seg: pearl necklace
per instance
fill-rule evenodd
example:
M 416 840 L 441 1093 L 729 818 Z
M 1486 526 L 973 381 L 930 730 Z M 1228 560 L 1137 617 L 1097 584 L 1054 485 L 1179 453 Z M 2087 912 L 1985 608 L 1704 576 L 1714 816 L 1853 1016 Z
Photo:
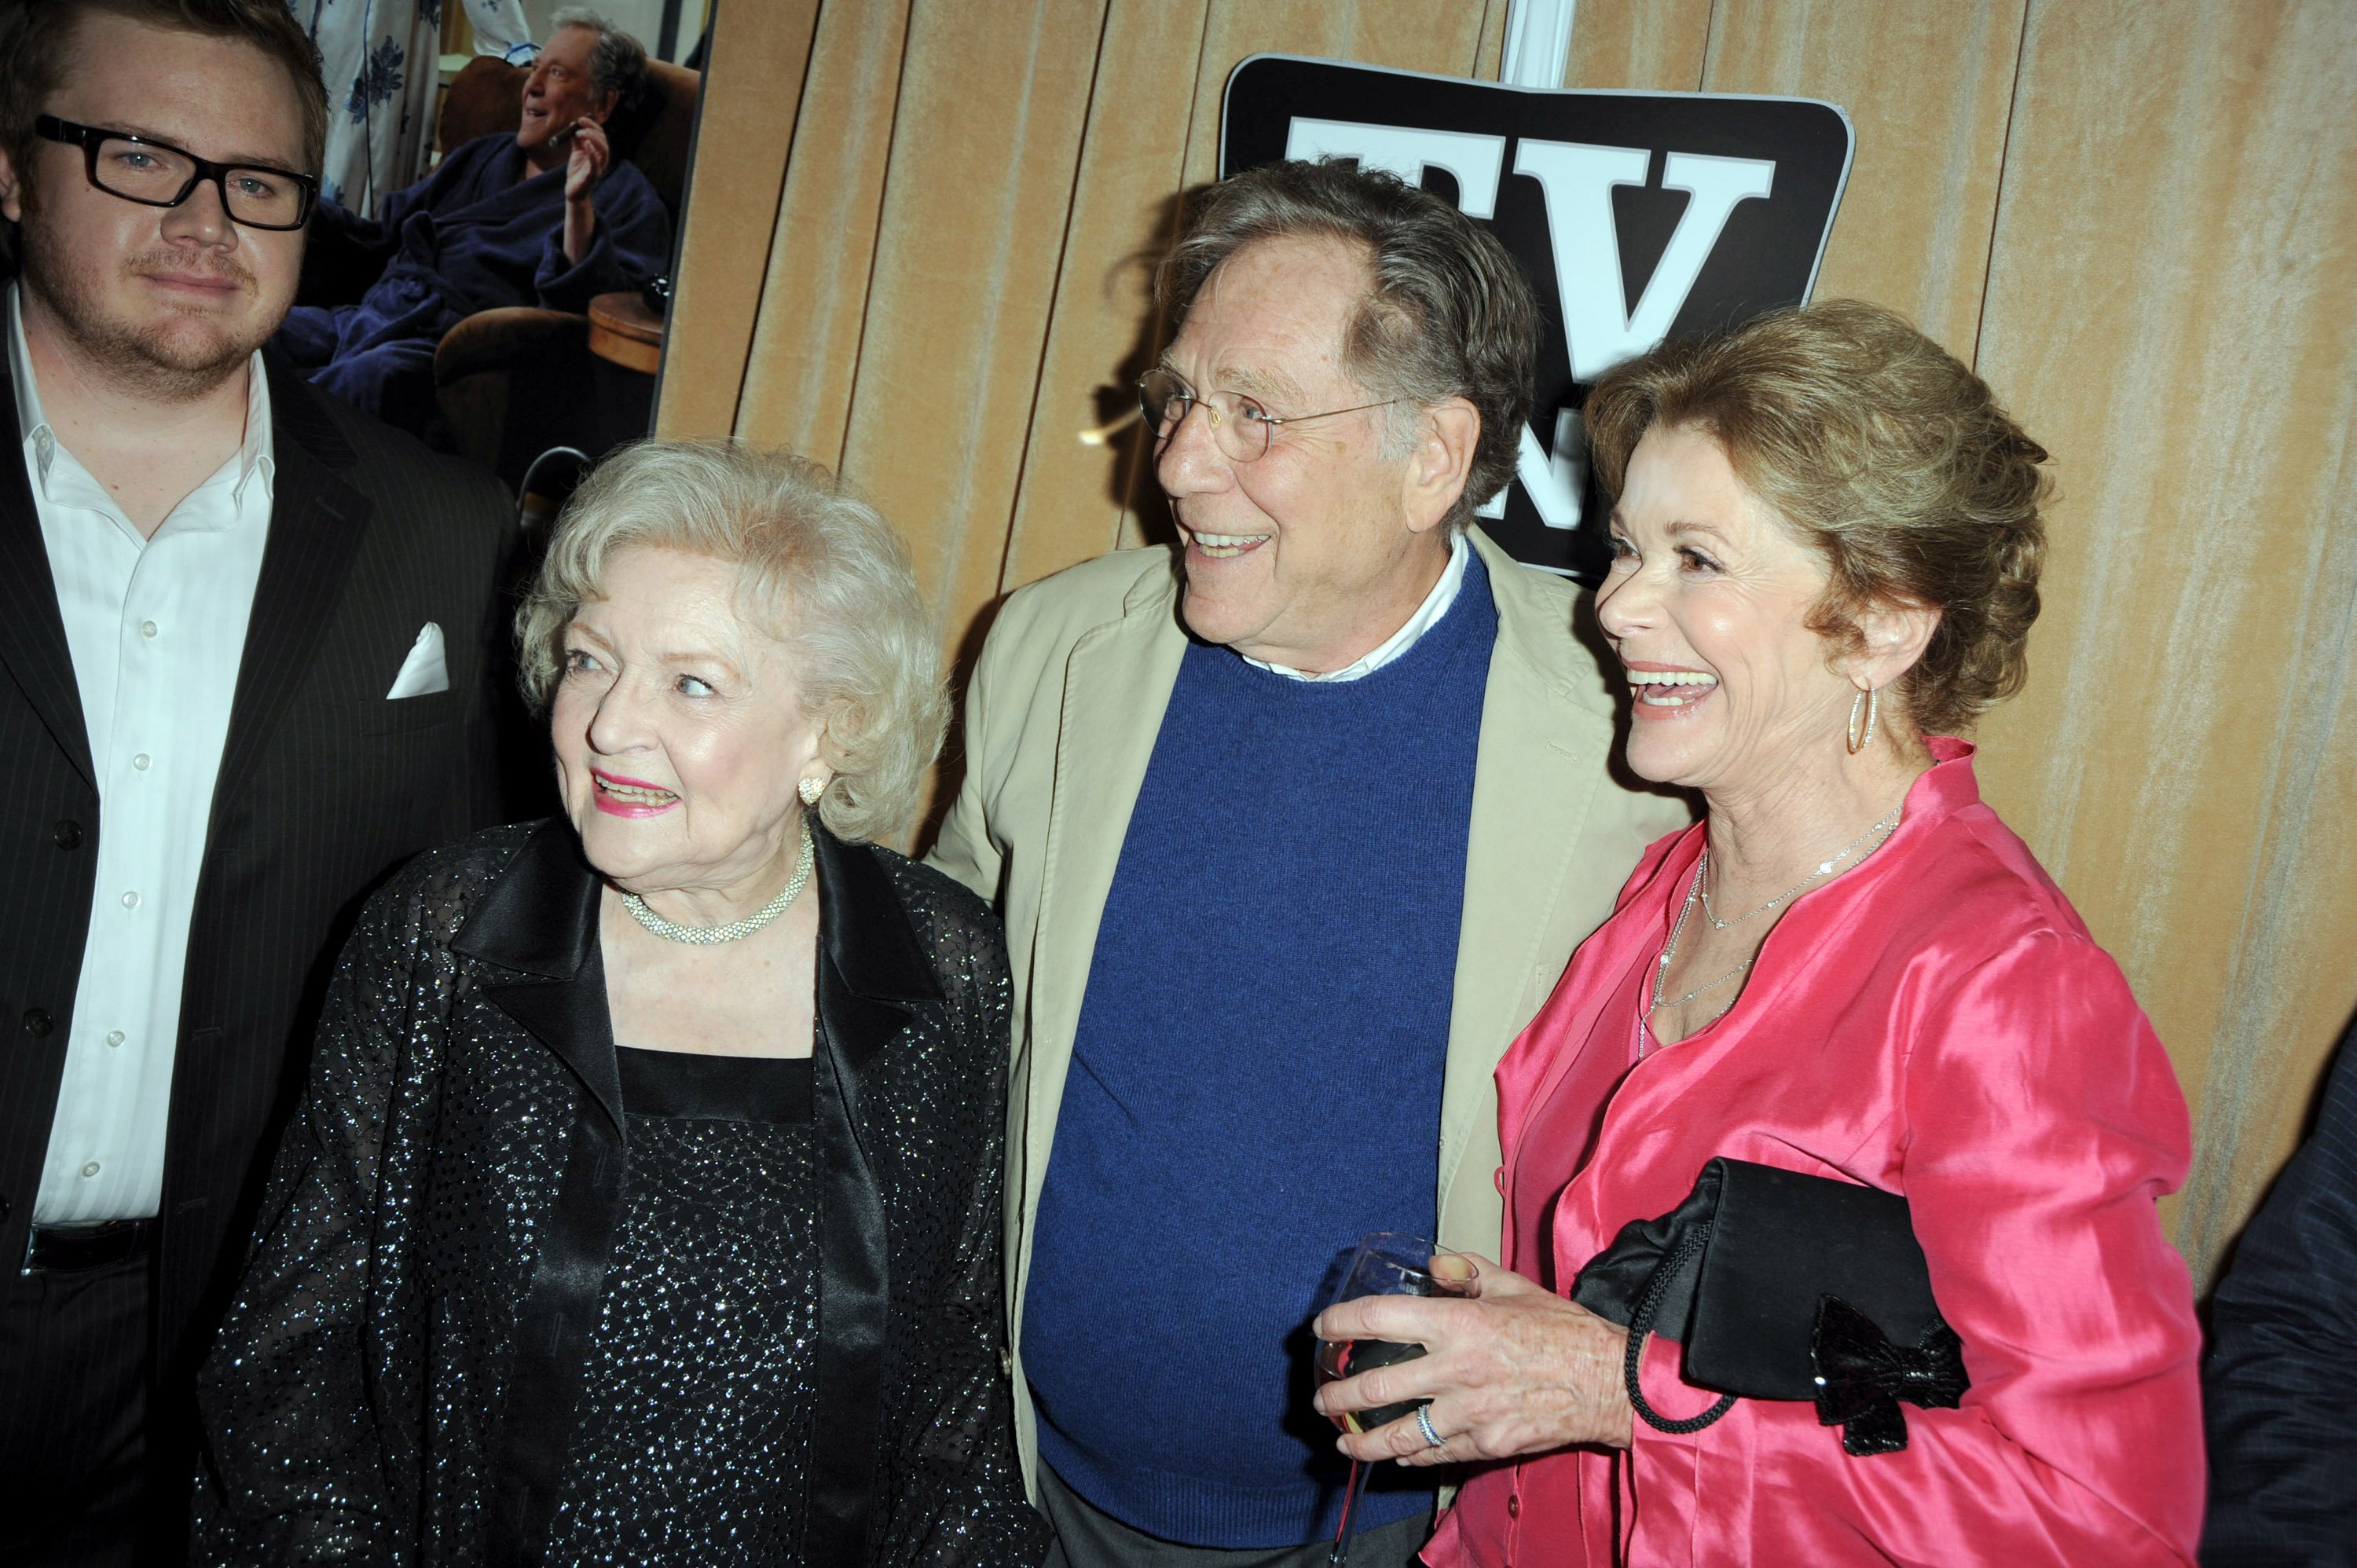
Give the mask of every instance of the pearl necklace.
M 733 922 L 711 927 L 698 927 L 673 922 L 654 912 L 636 893 L 621 892 L 622 905 L 642 928 L 656 937 L 693 945 L 713 945 L 739 940 L 756 933 L 784 913 L 805 886 L 813 867 L 814 843 L 806 818 L 802 824 L 800 854 L 794 873 L 783 889 L 758 913 Z

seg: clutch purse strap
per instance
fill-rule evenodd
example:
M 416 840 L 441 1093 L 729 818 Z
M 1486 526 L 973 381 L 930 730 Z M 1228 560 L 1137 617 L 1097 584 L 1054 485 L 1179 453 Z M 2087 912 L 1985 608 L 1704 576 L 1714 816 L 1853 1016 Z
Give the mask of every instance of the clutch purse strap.
M 1624 1379 L 1627 1394 L 1637 1415 L 1657 1431 L 1674 1435 L 1690 1434 L 1706 1428 L 1721 1419 L 1736 1402 L 1736 1395 L 1725 1394 L 1711 1407 L 1695 1417 L 1673 1420 L 1652 1409 L 1640 1387 L 1640 1370 L 1643 1347 L 1665 1286 L 1707 1242 L 1711 1228 L 1706 1224 L 1694 1227 L 1669 1256 L 1655 1266 L 1629 1326 L 1624 1361 Z

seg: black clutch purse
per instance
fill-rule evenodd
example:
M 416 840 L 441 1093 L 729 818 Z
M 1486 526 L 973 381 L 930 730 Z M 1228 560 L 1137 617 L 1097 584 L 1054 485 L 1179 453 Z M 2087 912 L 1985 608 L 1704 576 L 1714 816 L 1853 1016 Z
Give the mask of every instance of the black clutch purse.
M 1697 1432 L 1723 1416 L 1738 1397 L 1814 1402 L 1821 1423 L 1843 1426 L 1843 1449 L 1853 1456 L 1894 1452 L 1908 1443 L 1900 1400 L 1926 1408 L 1954 1408 L 1969 1386 L 1959 1337 L 1940 1316 L 1905 1198 L 1863 1186 L 1724 1157 L 1708 1161 L 1689 1197 L 1666 1216 L 1625 1224 L 1610 1245 L 1580 1271 L 1571 1299 L 1630 1330 L 1625 1371 L 1627 1391 L 1640 1418 L 1666 1434 Z M 1726 1395 L 1699 1417 L 1671 1421 L 1649 1406 L 1638 1385 L 1644 1336 L 1654 1329 L 1681 1342 L 1686 1380 Z

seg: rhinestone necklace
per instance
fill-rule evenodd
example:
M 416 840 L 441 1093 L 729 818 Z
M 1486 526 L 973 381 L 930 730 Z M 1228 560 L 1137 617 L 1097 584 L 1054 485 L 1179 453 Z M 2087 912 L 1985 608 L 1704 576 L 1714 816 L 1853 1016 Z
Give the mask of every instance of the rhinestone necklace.
M 1754 908 L 1727 918 L 1718 918 L 1712 908 L 1706 882 L 1709 856 L 1706 842 L 1698 862 L 1695 886 L 1705 915 L 1715 930 L 1724 930 L 1738 923 L 1782 906 L 1821 877 L 1831 875 L 1841 861 L 1878 832 L 1893 831 L 1903 809 L 1903 801 L 1856 838 L 1819 864 L 1800 884 Z
M 1719 920 L 1710 912 L 1705 877 L 1708 865 L 1707 843 L 1698 858 L 1695 875 L 1657 964 L 1652 985 L 1647 1018 L 1663 1007 L 1682 1005 L 1749 972 L 1757 958 L 1744 960 L 1732 969 L 1675 998 L 1665 998 L 1663 993 L 1667 973 L 1690 916 L 1698 903 L 1714 929 L 1722 930 L 1792 899 L 1819 877 L 1831 875 L 1838 862 L 1878 831 L 1894 831 L 1904 802 L 1820 865 L 1802 884 L 1761 907 L 1726 920 Z M 1739 997 L 1738 993 L 1686 1035 L 1697 1033 L 1727 1013 Z M 1644 1054 L 1645 1042 L 1641 1039 L 1640 1055 Z M 1640 1032 L 1650 1036 L 1649 1026 Z
M 1653 980 L 1649 1015 L 1668 1006 L 1681 1005 L 1724 983 L 1744 975 L 1753 965 L 1755 959 L 1747 959 L 1729 971 L 1676 998 L 1665 999 L 1662 993 L 1669 967 L 1674 956 L 1684 927 L 1697 903 L 1702 884 L 1701 866 L 1698 861 L 1696 875 L 1681 907 L 1667 943 L 1659 959 Z M 1733 1005 L 1733 997 L 1700 1026 L 1715 1021 Z
M 780 892 L 759 912 L 736 921 L 711 927 L 698 927 L 673 922 L 653 911 L 637 894 L 622 892 L 622 905 L 642 928 L 656 937 L 693 945 L 713 945 L 739 940 L 759 931 L 785 912 L 807 883 L 813 866 L 814 844 L 806 817 L 802 825 L 800 854 L 794 874 Z

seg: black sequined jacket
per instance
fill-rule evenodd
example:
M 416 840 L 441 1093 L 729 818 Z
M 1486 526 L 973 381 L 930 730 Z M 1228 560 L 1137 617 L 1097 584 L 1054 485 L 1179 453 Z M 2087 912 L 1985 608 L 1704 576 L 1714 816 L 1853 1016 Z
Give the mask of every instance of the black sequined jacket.
M 547 1539 L 622 1203 L 624 1119 L 597 935 L 599 888 L 565 822 L 497 828 L 412 863 L 371 899 L 335 972 L 305 1100 L 280 1151 L 248 1270 L 199 1382 L 207 1444 L 195 1499 L 198 1563 L 537 1564 Z M 823 1279 L 802 1564 L 1034 1564 L 1046 1549 L 1046 1528 L 1025 1501 L 1013 1452 L 1000 1283 L 1001 1169 L 1009 987 L 1001 932 L 983 904 L 944 876 L 877 847 L 847 844 L 819 832 L 815 865 L 822 898 L 813 1078 Z

